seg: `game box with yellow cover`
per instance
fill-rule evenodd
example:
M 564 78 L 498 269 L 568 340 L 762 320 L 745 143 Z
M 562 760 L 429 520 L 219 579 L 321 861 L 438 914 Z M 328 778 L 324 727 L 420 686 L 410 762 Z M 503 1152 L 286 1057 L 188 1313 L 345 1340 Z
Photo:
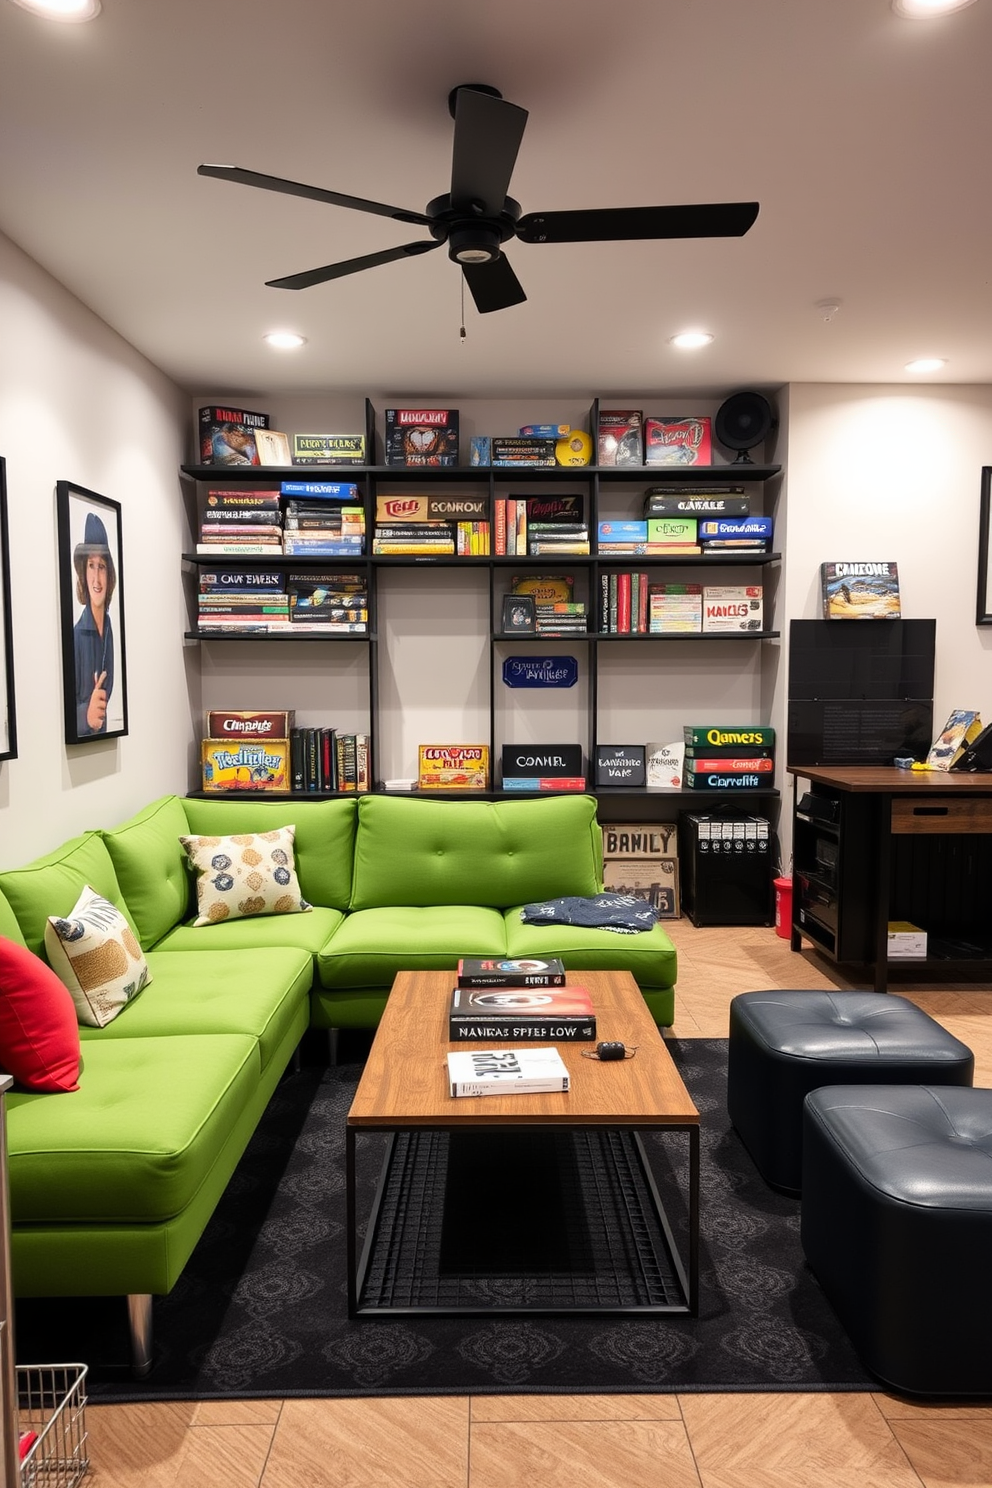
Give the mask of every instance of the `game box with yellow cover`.
M 201 742 L 202 788 L 205 792 L 224 792 L 239 791 L 255 793 L 290 791 L 291 786 L 290 747 L 288 738 L 247 739 L 243 738 L 207 738 Z
M 419 770 L 418 787 L 422 790 L 470 791 L 488 789 L 489 777 L 489 745 L 420 745 L 419 750 Z

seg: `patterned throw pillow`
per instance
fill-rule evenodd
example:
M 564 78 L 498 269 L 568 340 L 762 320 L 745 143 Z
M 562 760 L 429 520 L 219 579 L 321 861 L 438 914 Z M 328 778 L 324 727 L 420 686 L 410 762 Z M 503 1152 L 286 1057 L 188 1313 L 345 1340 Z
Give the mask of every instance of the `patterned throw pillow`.
M 45 947 L 51 967 L 68 988 L 74 1002 L 79 1023 L 100 1028 L 109 1023 L 151 979 L 142 950 L 126 918 L 116 907 L 90 887 L 85 886 L 68 918 L 49 917 L 45 929 Z
M 237 918 L 311 911 L 312 906 L 302 897 L 295 869 L 294 852 L 295 824 L 267 832 L 226 836 L 188 836 L 179 838 L 196 876 L 198 914 L 194 926 L 206 926 Z

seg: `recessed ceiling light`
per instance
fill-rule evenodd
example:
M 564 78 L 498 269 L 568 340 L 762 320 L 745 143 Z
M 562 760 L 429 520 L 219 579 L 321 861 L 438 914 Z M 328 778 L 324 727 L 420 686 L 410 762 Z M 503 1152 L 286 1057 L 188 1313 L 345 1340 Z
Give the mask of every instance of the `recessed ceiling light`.
M 671 344 L 680 349 L 698 349 L 711 343 L 714 339 L 713 334 L 701 331 L 687 331 L 670 337 Z
M 271 346 L 277 349 L 286 350 L 297 349 L 306 344 L 306 338 L 296 333 L 285 331 L 276 331 L 265 335 L 263 339 Z
M 905 18 L 918 19 L 937 17 L 963 9 L 972 4 L 975 0 L 892 0 L 892 7 L 895 13 Z
M 14 3 L 31 12 L 47 19 L 68 23 L 85 22 L 96 18 L 101 12 L 101 0 L 14 0 Z
M 904 365 L 906 370 L 913 373 L 924 373 L 935 372 L 946 366 L 946 359 L 933 357 L 916 359 Z

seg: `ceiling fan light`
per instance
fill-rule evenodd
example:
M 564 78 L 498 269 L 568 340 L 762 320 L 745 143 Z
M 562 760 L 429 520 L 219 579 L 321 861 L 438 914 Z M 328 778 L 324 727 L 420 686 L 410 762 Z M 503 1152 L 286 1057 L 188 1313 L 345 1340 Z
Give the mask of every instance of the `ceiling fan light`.
M 942 16 L 965 8 L 974 2 L 974 0 L 892 0 L 892 8 L 897 15 L 910 19 L 924 19 Z
M 923 357 L 911 361 L 904 365 L 906 370 L 912 373 L 923 374 L 938 371 L 946 365 L 946 359 L 934 357 Z
M 457 227 L 450 232 L 448 241 L 449 257 L 454 261 L 464 265 L 475 265 L 493 262 L 500 257 L 500 242 L 498 236 L 491 228 L 480 226 Z
M 87 22 L 94 19 L 101 13 L 101 0 L 14 0 L 15 4 L 32 13 L 51 20 L 69 23 Z
M 714 335 L 708 332 L 696 330 L 690 330 L 673 335 L 670 339 L 670 343 L 677 348 L 683 350 L 695 350 L 710 344 L 714 339 Z

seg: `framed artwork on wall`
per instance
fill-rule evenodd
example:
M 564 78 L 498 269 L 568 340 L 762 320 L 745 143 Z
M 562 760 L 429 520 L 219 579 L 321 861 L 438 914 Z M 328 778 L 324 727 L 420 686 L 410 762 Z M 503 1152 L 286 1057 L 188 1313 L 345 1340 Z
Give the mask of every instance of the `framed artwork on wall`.
M 118 503 L 66 480 L 57 482 L 57 504 L 65 726 L 65 741 L 71 744 L 128 734 L 121 511 Z
M 10 573 L 7 512 L 6 463 L 4 458 L 0 457 L 0 591 L 0 693 L 0 707 L 3 711 L 0 720 L 0 760 L 15 758 L 17 754 L 11 612 Z
M 981 492 L 976 625 L 992 625 L 992 563 L 990 559 L 990 543 L 992 539 L 992 523 L 990 519 L 990 505 L 992 501 L 992 467 L 982 467 Z

